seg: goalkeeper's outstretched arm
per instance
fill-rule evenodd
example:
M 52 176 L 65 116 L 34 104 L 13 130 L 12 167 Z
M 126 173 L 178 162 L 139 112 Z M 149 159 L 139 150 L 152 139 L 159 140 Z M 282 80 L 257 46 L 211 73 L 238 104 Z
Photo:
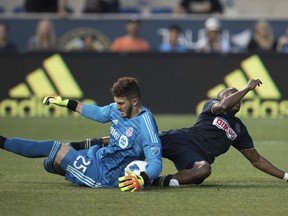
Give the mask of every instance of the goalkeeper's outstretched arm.
M 53 104 L 61 107 L 65 107 L 75 112 L 82 113 L 83 104 L 77 101 L 68 99 L 63 99 L 61 96 L 57 95 L 47 95 L 43 100 L 43 105 L 47 105 Z

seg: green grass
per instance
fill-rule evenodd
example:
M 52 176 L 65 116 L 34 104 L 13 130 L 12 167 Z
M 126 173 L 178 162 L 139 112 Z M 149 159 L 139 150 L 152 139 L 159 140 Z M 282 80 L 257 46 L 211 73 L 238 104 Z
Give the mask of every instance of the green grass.
M 0 215 L 38 215 L 152 215 L 242 215 L 256 216 L 271 215 L 287 215 L 288 183 L 265 174 L 253 168 L 245 158 L 232 147 L 227 153 L 217 158 L 212 168 L 212 174 L 201 186 L 186 186 L 174 188 L 150 188 L 135 193 L 121 192 L 117 189 L 94 189 L 77 187 L 66 181 L 62 177 L 46 173 L 42 166 L 43 159 L 28 159 L 0 150 Z M 110 125 L 101 125 L 80 117 L 78 118 L 50 119 L 22 119 L 0 118 L 0 134 L 10 137 L 22 137 L 30 139 L 54 139 L 64 142 L 72 140 L 79 140 L 89 137 L 107 135 Z M 246 119 L 245 122 L 255 142 L 255 146 L 259 152 L 278 167 L 288 172 L 288 146 L 287 119 Z M 195 117 L 188 115 L 155 115 L 160 130 L 182 127 L 188 127 L 195 122 Z M 163 174 L 174 173 L 175 169 L 170 161 L 164 160 Z

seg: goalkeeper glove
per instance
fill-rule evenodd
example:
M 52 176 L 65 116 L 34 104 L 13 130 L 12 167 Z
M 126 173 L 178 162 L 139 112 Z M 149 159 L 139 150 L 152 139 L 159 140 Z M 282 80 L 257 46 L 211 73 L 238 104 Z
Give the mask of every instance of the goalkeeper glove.
M 61 98 L 61 96 L 55 95 L 49 95 L 44 98 L 42 103 L 44 104 L 42 105 L 47 105 L 47 107 L 50 103 L 53 104 L 57 105 L 61 107 L 66 107 L 71 110 L 73 111 L 77 111 L 76 110 L 78 103 L 77 101 L 66 99 Z
M 146 184 L 144 183 L 149 181 L 148 175 L 144 172 L 141 172 L 140 175 L 137 175 L 132 171 L 128 173 L 128 176 L 123 176 L 119 178 L 118 179 L 120 183 L 118 185 L 121 191 L 129 191 L 134 192 L 142 188 L 142 187 Z

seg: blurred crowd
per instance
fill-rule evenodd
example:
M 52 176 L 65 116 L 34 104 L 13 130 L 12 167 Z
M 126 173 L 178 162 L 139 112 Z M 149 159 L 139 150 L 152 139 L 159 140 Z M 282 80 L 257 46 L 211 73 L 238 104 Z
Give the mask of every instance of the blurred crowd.
M 222 28 L 219 16 L 225 12 L 220 0 L 179 0 L 172 12 L 173 13 L 209 14 L 210 18 L 207 19 L 203 27 L 204 33 L 198 40 L 194 49 L 185 46 L 185 43 L 181 43 L 181 34 L 183 34 L 181 26 L 177 25 L 166 26 L 168 33 L 168 37 L 159 46 L 157 50 L 152 50 L 148 40 L 141 36 L 141 21 L 138 16 L 131 16 L 124 26 L 126 33 L 114 40 L 106 51 L 117 52 L 147 52 L 151 51 L 184 53 L 184 52 L 207 53 L 227 53 L 232 52 L 230 42 L 222 34 Z M 259 20 L 255 22 L 252 36 L 247 46 L 240 52 L 269 52 L 288 53 L 288 28 L 283 31 L 283 35 L 278 38 L 274 37 L 273 29 L 269 22 L 265 20 Z M 27 41 L 27 52 L 46 51 L 63 51 L 58 48 L 57 39 L 52 20 L 40 19 L 35 29 L 35 34 L 30 37 Z M 74 11 L 68 5 L 68 0 L 25 0 L 24 5 L 24 11 L 28 13 L 43 13 L 47 12 L 52 13 L 56 13 L 61 17 L 65 17 Z M 84 0 L 83 13 L 116 13 L 120 11 L 120 1 L 116 0 Z M 97 41 L 93 34 L 84 34 L 79 39 L 81 43 L 71 51 L 94 52 L 101 52 L 104 50 L 99 50 L 96 45 Z M 0 52 L 13 52 L 17 51 L 17 47 L 9 40 L 9 26 L 0 22 Z M 137 0 L 144 5 L 146 0 Z
M 152 13 L 155 9 L 155 12 L 178 13 L 200 14 L 223 13 L 224 9 L 222 4 L 227 0 L 175 0 L 175 5 L 173 6 L 162 1 L 165 5 L 152 8 Z M 145 8 L 147 9 L 153 0 L 134 0 L 134 6 L 126 7 L 122 6 L 122 0 L 82 0 L 82 13 L 107 13 L 132 12 L 139 12 Z M 21 9 L 23 12 L 30 13 L 38 13 L 42 12 L 57 13 L 60 17 L 64 17 L 74 12 L 74 7 L 69 5 L 69 0 L 24 0 Z

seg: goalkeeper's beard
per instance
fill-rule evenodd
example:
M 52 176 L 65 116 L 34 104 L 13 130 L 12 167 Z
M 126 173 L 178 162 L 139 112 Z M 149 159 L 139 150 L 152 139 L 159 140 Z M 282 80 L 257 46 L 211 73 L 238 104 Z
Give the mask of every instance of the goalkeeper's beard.
M 126 118 L 131 118 L 131 116 L 133 108 L 132 104 L 131 103 L 125 112 L 125 116 L 122 117 Z

